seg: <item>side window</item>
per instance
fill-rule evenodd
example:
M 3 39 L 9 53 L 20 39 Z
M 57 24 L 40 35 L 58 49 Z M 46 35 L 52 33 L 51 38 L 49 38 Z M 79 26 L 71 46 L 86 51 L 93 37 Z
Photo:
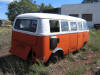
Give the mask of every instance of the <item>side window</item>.
M 77 29 L 77 23 L 75 22 L 70 22 L 71 31 L 76 31 Z
M 83 30 L 88 30 L 88 27 L 86 22 L 83 22 Z
M 37 24 L 37 20 L 24 19 L 17 19 L 15 23 L 15 24 L 14 28 L 17 29 L 26 31 L 35 32 L 36 32 Z
M 68 31 L 69 29 L 68 22 L 66 21 L 61 21 L 61 30 L 64 31 Z
M 57 20 L 51 20 L 49 21 L 50 23 L 50 32 L 60 32 L 60 30 L 59 21 Z
M 82 30 L 82 22 L 78 22 L 78 30 Z

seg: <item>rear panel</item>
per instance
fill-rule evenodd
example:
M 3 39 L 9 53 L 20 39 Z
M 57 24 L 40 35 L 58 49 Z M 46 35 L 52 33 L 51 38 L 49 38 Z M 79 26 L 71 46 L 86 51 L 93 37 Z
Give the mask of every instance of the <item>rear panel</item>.
M 43 50 L 42 52 L 43 45 L 42 47 L 42 40 L 44 40 L 40 37 L 36 36 L 23 33 L 19 32 L 13 31 L 12 36 L 12 46 L 10 52 L 16 55 L 17 56 L 18 56 L 24 59 L 27 59 L 27 57 L 31 49 L 32 49 L 32 51 L 36 53 L 36 57 L 41 56 L 42 58 L 43 54 Z

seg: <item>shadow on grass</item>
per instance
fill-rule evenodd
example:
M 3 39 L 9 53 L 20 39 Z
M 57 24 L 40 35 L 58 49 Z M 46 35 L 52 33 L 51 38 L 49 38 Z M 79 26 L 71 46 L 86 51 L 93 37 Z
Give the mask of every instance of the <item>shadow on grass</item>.
M 7 56 L 0 58 L 0 73 L 4 74 L 8 74 L 19 75 L 24 75 L 30 71 L 30 66 L 33 64 L 30 62 L 28 62 L 21 59 L 13 55 L 8 55 L 10 56 Z

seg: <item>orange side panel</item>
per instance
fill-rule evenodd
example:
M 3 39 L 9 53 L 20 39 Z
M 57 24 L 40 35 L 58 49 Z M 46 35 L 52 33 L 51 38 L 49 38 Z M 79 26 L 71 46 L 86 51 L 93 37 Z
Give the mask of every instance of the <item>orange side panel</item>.
M 57 46 L 57 48 L 62 48 L 64 52 L 64 54 L 67 54 L 69 51 L 69 41 L 70 43 L 69 38 L 69 34 L 65 34 L 61 35 L 57 35 L 58 39 L 59 37 L 59 42 Z
M 83 45 L 84 41 L 83 36 L 83 32 L 79 32 L 81 33 L 78 33 L 78 43 L 77 50 L 79 50 Z
M 69 38 L 70 43 L 69 41 L 70 46 L 69 49 L 70 47 L 69 52 L 72 52 L 76 50 L 77 49 L 78 41 L 77 43 L 78 38 L 77 37 L 77 33 L 76 33 L 69 34 L 70 38 L 69 36 L 70 40 Z
M 51 51 L 49 45 L 50 47 L 50 40 L 49 36 L 45 36 L 44 38 L 43 36 L 43 45 L 44 57 L 44 62 L 48 61 L 49 57 L 51 56 L 52 50 Z
M 34 49 L 33 50 L 36 54 L 36 59 L 39 59 L 44 61 L 44 62 L 48 60 L 48 57 L 51 56 L 47 54 L 51 54 L 49 52 L 49 44 L 48 46 L 49 42 L 48 44 L 49 40 L 48 41 L 49 37 L 43 36 L 38 36 L 37 39 L 38 37 L 37 44 L 35 47 L 33 44 Z
M 83 38 L 84 42 L 88 42 L 89 38 L 89 32 L 83 32 L 84 37 L 83 35 L 84 39 Z

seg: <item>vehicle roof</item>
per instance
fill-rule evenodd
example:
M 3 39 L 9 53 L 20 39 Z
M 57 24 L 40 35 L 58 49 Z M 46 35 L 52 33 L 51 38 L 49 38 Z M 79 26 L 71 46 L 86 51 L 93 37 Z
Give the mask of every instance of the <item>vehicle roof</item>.
M 61 19 L 72 20 L 85 21 L 84 19 L 79 18 L 65 15 L 56 14 L 44 13 L 26 13 L 24 14 L 18 15 L 17 18 L 38 18 L 51 19 Z

